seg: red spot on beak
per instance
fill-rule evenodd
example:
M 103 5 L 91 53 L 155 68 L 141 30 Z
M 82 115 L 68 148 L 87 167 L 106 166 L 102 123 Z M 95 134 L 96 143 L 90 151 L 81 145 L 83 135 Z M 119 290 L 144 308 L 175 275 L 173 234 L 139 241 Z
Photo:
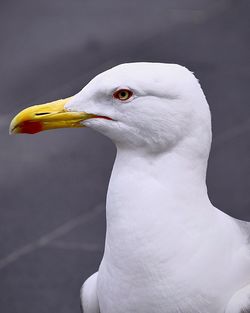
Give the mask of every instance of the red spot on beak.
M 34 134 L 39 132 L 43 130 L 42 123 L 40 122 L 28 121 L 24 121 L 17 127 L 21 130 L 19 132 L 21 133 Z

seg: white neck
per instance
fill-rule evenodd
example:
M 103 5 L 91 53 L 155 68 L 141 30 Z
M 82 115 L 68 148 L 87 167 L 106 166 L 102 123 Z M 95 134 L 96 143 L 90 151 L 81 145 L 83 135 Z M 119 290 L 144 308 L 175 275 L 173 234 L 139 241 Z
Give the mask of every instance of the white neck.
M 194 235 L 195 233 L 194 228 L 199 232 L 211 222 L 212 206 L 208 198 L 205 180 L 207 163 L 206 160 L 192 160 L 192 158 L 184 158 L 182 153 L 172 152 L 152 156 L 129 150 L 118 149 L 117 154 L 109 186 L 107 201 L 107 225 L 106 248 L 108 246 L 115 255 L 127 255 L 130 249 L 134 249 L 139 245 L 147 246 L 149 240 L 151 248 L 157 249 L 158 245 L 152 242 L 152 237 L 158 242 L 163 241 L 167 246 L 172 244 L 164 237 L 172 238 L 175 236 L 185 236 L 191 228 Z
M 190 297 L 195 299 L 199 289 L 201 299 L 213 289 L 219 294 L 220 290 L 225 290 L 224 285 L 217 280 L 218 270 L 203 271 L 209 259 L 219 270 L 226 266 L 232 252 L 237 247 L 243 242 L 242 236 L 232 220 L 212 206 L 208 198 L 205 180 L 207 162 L 205 158 L 192 156 L 185 151 L 177 150 L 153 157 L 133 151 L 118 149 L 117 155 L 109 186 L 107 202 L 107 229 L 105 249 L 101 267 L 104 277 L 108 277 L 114 290 L 123 290 L 117 294 L 118 298 L 132 287 L 139 293 L 138 298 L 145 300 L 145 295 L 141 296 L 142 285 L 147 287 L 150 295 L 148 302 L 153 306 L 160 301 L 162 293 L 167 299 L 169 307 L 169 312 L 182 312 L 176 309 L 176 302 L 182 294 L 183 312 L 191 312 L 190 306 Z M 220 253 L 225 246 L 229 248 L 226 255 L 222 259 Z M 204 300 L 213 303 L 213 294 Z M 201 300 L 201 306 L 197 308 L 196 312 L 201 312 L 204 304 Z M 153 293 L 159 295 L 159 299 L 150 297 Z M 230 277 L 227 284 L 231 284 Z M 164 308 L 160 312 L 166 312 Z M 228 292 L 232 292 L 229 287 Z
M 207 194 L 206 180 L 206 173 L 207 161 L 185 157 L 180 153 L 173 151 L 158 155 L 143 155 L 138 151 L 118 149 L 117 154 L 109 186 L 107 204 L 108 215 L 113 218 L 117 218 L 128 215 L 133 212 L 151 210 L 149 211 L 164 210 L 167 214 L 171 214 L 173 210 L 184 214 L 187 209 L 189 214 L 192 214 L 189 209 L 195 210 L 197 209 L 202 210 L 206 209 L 204 202 L 210 204 Z M 204 206 L 199 207 L 200 200 Z

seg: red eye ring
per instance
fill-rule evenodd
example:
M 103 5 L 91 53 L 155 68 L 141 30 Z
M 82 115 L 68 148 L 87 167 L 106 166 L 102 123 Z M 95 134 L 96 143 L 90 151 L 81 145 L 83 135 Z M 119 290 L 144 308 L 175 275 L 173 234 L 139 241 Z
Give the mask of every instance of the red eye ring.
M 131 98 L 133 94 L 133 92 L 131 90 L 127 89 L 120 89 L 116 91 L 115 91 L 113 95 L 113 97 L 121 101 L 125 101 Z

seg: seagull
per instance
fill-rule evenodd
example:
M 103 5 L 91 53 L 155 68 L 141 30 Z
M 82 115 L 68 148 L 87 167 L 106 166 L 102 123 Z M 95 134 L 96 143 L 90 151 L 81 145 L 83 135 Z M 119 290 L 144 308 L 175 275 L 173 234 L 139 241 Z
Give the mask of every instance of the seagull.
M 207 101 L 199 83 L 191 71 L 184 67 L 176 64 L 150 63 L 123 63 L 96 76 L 75 96 L 45 104 L 32 106 L 21 111 L 10 123 L 10 134 L 25 133 L 33 134 L 45 130 L 66 127 L 88 127 L 103 134 L 112 140 L 118 149 L 108 189 L 106 208 L 107 228 L 104 254 L 98 271 L 86 280 L 81 290 L 81 302 L 84 313 L 243 313 L 250 312 L 250 224 L 233 218 L 211 205 L 207 192 L 206 179 L 207 164 L 211 143 L 211 116 Z

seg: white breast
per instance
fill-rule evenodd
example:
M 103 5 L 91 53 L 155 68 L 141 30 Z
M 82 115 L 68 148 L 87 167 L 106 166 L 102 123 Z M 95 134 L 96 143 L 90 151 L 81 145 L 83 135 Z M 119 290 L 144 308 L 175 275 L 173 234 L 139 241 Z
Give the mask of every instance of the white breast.
M 172 179 L 168 180 L 162 173 L 157 174 L 157 166 L 153 164 L 147 166 L 140 164 L 141 160 L 120 163 L 119 156 L 112 175 L 108 194 L 107 209 L 107 233 L 105 251 L 98 277 L 98 295 L 102 313 L 141 313 L 175 313 L 183 312 L 222 313 L 231 295 L 243 284 L 246 277 L 245 272 L 250 273 L 249 253 L 244 245 L 242 235 L 230 217 L 216 210 L 202 194 L 192 194 L 195 187 L 195 181 L 191 183 L 192 188 L 187 192 L 180 185 L 177 189 Z M 182 180 L 188 179 L 184 174 Z

